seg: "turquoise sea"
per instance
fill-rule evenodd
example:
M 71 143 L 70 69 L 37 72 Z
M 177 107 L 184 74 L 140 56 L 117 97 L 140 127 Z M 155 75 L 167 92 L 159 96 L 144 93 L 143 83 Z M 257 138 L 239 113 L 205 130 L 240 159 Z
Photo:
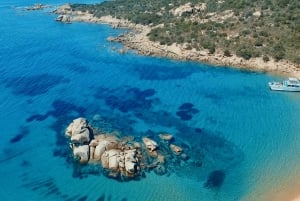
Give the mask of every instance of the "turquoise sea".
M 300 94 L 271 92 L 267 86 L 268 81 L 284 79 L 282 77 L 261 73 L 250 72 L 192 62 L 183 62 L 160 58 L 146 57 L 130 52 L 122 55 L 113 50 L 113 46 L 121 46 L 106 41 L 107 36 L 116 36 L 124 30 L 111 29 L 108 25 L 87 24 L 81 23 L 63 24 L 55 22 L 55 15 L 49 13 L 50 9 L 32 12 L 22 11 L 20 7 L 33 5 L 36 1 L 2 0 L 0 4 L 0 125 L 0 201 L 7 201 L 142 201 L 238 201 L 242 200 L 259 201 L 269 201 L 264 194 L 275 189 L 280 191 L 288 187 L 284 185 L 286 180 L 292 178 L 300 181 L 300 125 L 299 121 L 300 107 Z M 138 181 L 121 182 L 105 177 L 99 167 L 79 168 L 70 158 L 70 151 L 64 133 L 66 126 L 75 118 L 82 116 L 92 120 L 96 114 L 101 116 L 102 124 L 108 131 L 117 131 L 124 135 L 132 135 L 136 137 L 164 132 L 172 133 L 182 146 L 191 149 L 190 159 L 169 170 L 167 174 L 160 176 L 151 171 Z M 40 0 L 39 3 L 59 5 L 66 2 L 58 0 Z M 186 103 L 194 107 L 182 112 L 180 106 Z M 97 1 L 81 1 L 77 1 L 81 3 L 92 3 Z

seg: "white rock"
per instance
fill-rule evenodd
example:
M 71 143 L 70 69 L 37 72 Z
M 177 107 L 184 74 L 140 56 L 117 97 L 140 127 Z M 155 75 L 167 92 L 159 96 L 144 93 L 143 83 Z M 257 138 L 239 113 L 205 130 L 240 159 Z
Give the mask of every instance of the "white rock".
M 118 143 L 117 138 L 113 137 L 115 136 L 100 135 L 99 137 L 98 135 L 96 139 L 95 139 L 98 143 L 95 149 L 94 156 L 94 160 L 101 160 L 101 157 L 103 153 L 107 150 L 114 149 L 118 148 Z M 95 141 L 92 141 L 94 145 L 95 143 L 96 145 Z
M 80 163 L 84 164 L 88 162 L 89 158 L 89 146 L 87 145 L 81 145 L 79 146 L 73 146 L 73 154 L 74 158 L 78 158 Z
M 124 150 L 125 156 L 125 168 L 127 172 L 132 174 L 136 173 L 137 160 L 136 155 L 136 150 L 126 150 L 125 152 Z
M 145 145 L 148 151 L 151 152 L 155 151 L 157 149 L 158 145 L 156 142 L 146 137 L 145 137 L 141 139 L 143 140 L 143 142 Z
M 170 144 L 170 147 L 174 154 L 178 155 L 182 153 L 183 149 L 182 151 L 182 148 L 176 145 L 172 144 Z
M 90 132 L 88 128 L 86 128 L 82 129 L 78 134 L 77 132 L 72 134 L 71 139 L 72 142 L 75 143 L 81 143 L 79 144 L 88 143 L 90 140 Z
M 117 159 L 119 155 L 120 151 L 121 150 L 116 149 L 112 149 L 107 151 L 106 151 L 102 154 L 101 159 L 102 167 L 108 169 L 113 170 L 117 170 L 119 167 L 119 163 Z
M 162 140 L 171 141 L 173 139 L 173 135 L 166 133 L 163 133 L 159 134 L 159 136 Z

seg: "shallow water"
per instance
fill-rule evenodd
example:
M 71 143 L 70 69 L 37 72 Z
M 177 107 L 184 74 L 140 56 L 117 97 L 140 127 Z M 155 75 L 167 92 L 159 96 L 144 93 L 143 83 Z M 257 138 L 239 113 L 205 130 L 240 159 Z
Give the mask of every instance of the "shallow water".
M 137 200 L 151 200 L 206 201 L 260 200 L 264 192 L 279 185 L 281 180 L 296 175 L 300 165 L 299 152 L 300 147 L 298 133 L 300 126 L 297 120 L 300 112 L 299 95 L 294 93 L 277 93 L 269 91 L 267 85 L 268 81 L 282 79 L 271 75 L 210 66 L 203 64 L 140 56 L 132 52 L 122 55 L 118 54 L 106 40 L 108 36 L 119 34 L 122 30 L 115 30 L 105 25 L 86 24 L 82 23 L 62 24 L 54 22 L 55 16 L 44 11 L 26 12 L 14 8 L 31 5 L 34 1 L 14 1 L 0 2 L 1 19 L 0 24 L 0 90 L 0 115 L 2 131 L 0 137 L 0 200 L 100 200 L 126 201 Z M 182 168 L 174 168 L 168 175 L 160 176 L 148 172 L 140 181 L 120 182 L 104 177 L 97 167 L 91 167 L 88 174 L 78 173 L 70 158 L 67 141 L 64 137 L 64 130 L 73 118 L 81 116 L 91 119 L 95 114 L 100 114 L 108 131 L 117 130 L 123 135 L 132 135 L 138 137 L 164 131 L 174 134 L 175 138 L 194 150 L 189 161 L 181 164 Z M 59 5 L 65 2 L 48 0 L 41 2 Z M 207 187 L 208 177 L 214 186 Z M 184 109 L 188 104 L 193 108 Z

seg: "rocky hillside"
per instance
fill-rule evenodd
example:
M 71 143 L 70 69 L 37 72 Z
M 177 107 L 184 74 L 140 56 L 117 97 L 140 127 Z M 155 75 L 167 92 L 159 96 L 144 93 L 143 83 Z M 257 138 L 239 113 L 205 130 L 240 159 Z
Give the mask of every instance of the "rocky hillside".
M 272 58 L 278 61 L 282 59 L 286 59 L 296 64 L 300 64 L 300 3 L 296 0 L 192 0 L 115 0 L 93 5 L 79 4 L 71 4 L 72 10 L 88 11 L 97 17 L 109 15 L 113 16 L 117 18 L 127 19 L 133 23 L 147 25 L 152 28 L 148 36 L 151 41 L 157 41 L 161 44 L 172 45 L 173 43 L 184 44 L 187 49 L 206 50 L 213 54 L 218 49 L 223 51 L 224 56 L 229 57 L 234 54 L 247 60 L 248 59 L 262 56 L 265 62 Z

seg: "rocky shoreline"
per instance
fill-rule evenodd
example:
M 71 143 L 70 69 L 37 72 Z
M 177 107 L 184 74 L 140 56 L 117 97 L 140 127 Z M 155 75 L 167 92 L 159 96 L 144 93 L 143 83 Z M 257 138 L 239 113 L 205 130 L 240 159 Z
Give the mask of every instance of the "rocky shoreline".
M 227 56 L 224 55 L 223 50 L 217 48 L 214 54 L 210 54 L 208 50 L 198 51 L 194 49 L 188 49 L 186 44 L 182 44 L 162 45 L 157 42 L 150 41 L 147 35 L 154 27 L 139 25 L 141 24 L 133 24 L 127 20 L 114 18 L 111 16 L 105 16 L 100 18 L 94 17 L 91 13 L 79 11 L 72 11 L 70 5 L 66 4 L 55 10 L 54 13 L 60 15 L 57 19 L 62 22 L 75 22 L 102 23 L 109 24 L 114 28 L 125 28 L 130 29 L 130 32 L 121 34 L 116 37 L 109 37 L 108 40 L 115 42 L 121 42 L 124 46 L 124 50 L 121 51 L 122 53 L 130 49 L 137 51 L 139 54 L 151 56 L 164 57 L 180 60 L 186 60 L 203 62 L 219 66 L 225 66 L 249 70 L 265 72 L 289 76 L 300 77 L 300 65 L 291 62 L 287 60 L 281 60 L 277 62 L 272 59 L 269 61 L 265 62 L 262 57 L 254 58 L 247 60 L 235 55 Z

